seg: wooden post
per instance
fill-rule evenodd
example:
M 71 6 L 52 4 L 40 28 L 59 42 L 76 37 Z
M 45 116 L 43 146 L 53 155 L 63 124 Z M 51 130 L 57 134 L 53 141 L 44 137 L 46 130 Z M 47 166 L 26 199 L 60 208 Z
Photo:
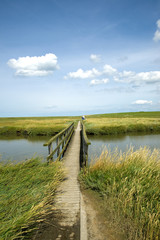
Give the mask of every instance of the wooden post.
M 82 122 L 81 121 L 81 126 L 82 132 L 81 136 L 82 140 L 82 159 L 83 157 L 82 162 L 82 166 L 87 166 L 88 164 L 88 145 L 90 145 L 90 143 L 87 137 L 86 133 L 85 128 Z
M 43 144 L 44 146 L 48 146 L 48 154 L 49 152 L 47 159 L 48 161 L 53 160 L 54 153 L 55 154 L 57 154 L 57 159 L 59 160 L 63 157 L 64 153 L 66 150 L 70 139 L 71 139 L 74 128 L 74 123 L 71 124 L 71 125 L 63 130 L 55 136 L 50 139 L 47 143 Z M 53 141 L 56 141 L 56 146 L 54 150 L 53 149 L 52 145 Z
M 66 133 L 65 131 L 62 137 L 62 139 L 64 139 L 66 135 Z M 62 144 L 62 148 L 63 150 L 65 143 L 65 139 L 64 142 Z M 63 159 L 64 154 L 63 152 L 62 157 Z
M 51 142 L 48 146 L 48 155 L 50 155 L 52 151 L 52 144 Z M 53 157 L 51 157 L 50 160 L 53 160 Z
M 59 147 L 57 150 L 57 157 L 59 157 L 60 149 Z M 57 147 L 59 143 L 59 137 L 57 137 L 56 141 Z

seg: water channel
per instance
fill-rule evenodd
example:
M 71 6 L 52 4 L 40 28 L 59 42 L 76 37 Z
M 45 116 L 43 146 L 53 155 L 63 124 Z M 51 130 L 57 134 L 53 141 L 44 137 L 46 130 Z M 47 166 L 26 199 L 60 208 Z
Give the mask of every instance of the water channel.
M 48 153 L 48 148 L 43 146 L 44 143 L 49 140 L 50 137 L 43 137 L 45 136 L 38 137 L 34 137 L 28 138 L 20 137 L 0 136 L 0 162 L 9 161 L 13 162 L 14 161 L 15 163 L 19 162 L 23 160 L 29 159 L 33 157 L 39 156 L 43 159 L 42 160 L 46 159 L 46 157 Z
M 49 140 L 50 137 L 36 137 L 28 138 L 16 137 L 12 137 L 0 136 L 0 162 L 8 161 L 19 162 L 23 160 L 29 159 L 33 157 L 40 156 L 45 162 L 48 152 L 48 148 L 43 146 L 43 142 L 44 143 Z M 89 147 L 89 161 L 90 161 L 101 154 L 102 150 L 106 147 L 113 151 L 116 147 L 123 152 L 127 150 L 130 146 L 134 146 L 134 151 L 142 146 L 147 146 L 153 150 L 155 148 L 160 148 L 160 134 L 149 135 L 145 135 L 141 134 L 142 135 L 129 135 L 107 136 L 88 136 L 91 143 Z M 54 142 L 53 146 L 56 144 Z
M 124 152 L 128 150 L 131 146 L 135 150 L 139 149 L 140 147 L 144 147 L 146 146 L 150 148 L 152 151 L 155 147 L 156 148 L 160 149 L 160 134 L 137 134 L 133 134 L 129 135 L 125 135 L 109 136 L 90 136 L 88 137 L 91 143 L 91 144 L 89 147 L 88 154 L 89 152 L 89 162 L 97 157 L 101 155 L 102 151 L 106 148 L 107 148 L 112 152 L 116 149 L 114 148 L 118 148 L 118 150 Z

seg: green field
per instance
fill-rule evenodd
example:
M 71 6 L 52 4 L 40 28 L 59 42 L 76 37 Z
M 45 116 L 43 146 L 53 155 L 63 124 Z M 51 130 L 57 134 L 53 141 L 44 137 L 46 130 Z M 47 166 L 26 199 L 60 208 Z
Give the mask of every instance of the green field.
M 155 149 L 152 153 L 148 148 L 142 148 L 134 152 L 132 148 L 126 153 L 122 154 L 117 151 L 112 153 L 107 150 L 104 151 L 95 164 L 81 171 L 80 178 L 85 187 L 91 189 L 95 192 L 98 192 L 104 201 L 103 206 L 103 210 L 106 216 L 106 218 L 113 226 L 117 225 L 126 238 L 123 240 L 156 240 L 160 239 L 160 162 L 160 151 Z
M 0 135 L 28 135 L 32 136 L 37 135 L 41 136 L 46 135 L 52 136 L 59 132 L 65 128 L 72 122 L 76 122 L 78 118 L 76 117 L 37 117 L 31 118 L 33 117 L 30 117 L 26 118 L 0 118 Z
M 134 132 L 144 132 L 151 133 L 160 132 L 160 112 L 135 112 L 131 113 L 124 113 L 104 114 L 90 115 L 86 116 L 86 120 L 84 121 L 86 129 L 87 134 L 102 135 L 120 134 Z M 39 135 L 39 136 L 43 135 L 47 135 L 52 136 L 59 132 L 63 129 L 67 127 L 71 122 L 76 122 L 82 118 L 77 116 L 78 117 L 44 117 L 12 118 L 0 118 L 0 135 Z
M 160 112 L 140 112 L 136 113 L 124 113 L 110 114 L 90 115 L 86 117 L 85 123 L 86 131 L 88 135 L 109 135 L 124 134 L 128 133 L 137 132 L 156 133 L 156 132 L 160 133 Z
M 24 238 L 24 236 L 33 230 L 36 226 L 36 222 L 38 222 L 42 219 L 45 219 L 45 216 L 52 210 L 50 205 L 54 200 L 55 191 L 57 187 L 62 180 L 64 176 L 60 162 L 50 164 L 42 163 L 40 159 L 32 159 L 16 165 L 10 164 L 4 165 L 0 164 L 0 240 L 27 239 L 31 238 Z
M 154 112 L 134 112 L 118 113 L 114 113 L 104 114 L 100 114 L 88 115 L 87 118 L 160 118 L 160 112 L 158 111 Z

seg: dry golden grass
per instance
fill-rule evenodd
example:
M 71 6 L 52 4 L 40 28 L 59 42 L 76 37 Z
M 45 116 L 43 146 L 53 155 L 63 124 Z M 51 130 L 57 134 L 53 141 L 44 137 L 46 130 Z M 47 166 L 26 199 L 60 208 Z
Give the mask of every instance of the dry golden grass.
M 106 118 L 102 117 L 98 118 L 94 118 L 90 117 L 85 121 L 86 130 L 88 134 L 114 134 L 132 132 L 151 132 L 160 131 L 160 118 L 113 118 Z
M 65 128 L 72 122 L 76 122 L 78 118 L 74 117 L 44 117 L 40 118 L 41 117 L 37 118 L 0 118 L 0 134 L 16 134 L 37 135 L 53 135 L 58 132 Z
M 147 148 L 141 148 L 134 152 L 132 148 L 127 152 L 122 154 L 116 150 L 112 153 L 106 149 L 102 154 L 96 163 L 83 171 L 82 170 L 81 176 L 86 186 L 100 193 L 104 198 L 104 211 L 111 211 L 115 217 L 114 220 L 119 221 L 121 228 L 125 231 L 126 239 L 139 240 L 156 240 L 160 239 L 160 163 L 160 151 L 156 149 L 152 152 Z

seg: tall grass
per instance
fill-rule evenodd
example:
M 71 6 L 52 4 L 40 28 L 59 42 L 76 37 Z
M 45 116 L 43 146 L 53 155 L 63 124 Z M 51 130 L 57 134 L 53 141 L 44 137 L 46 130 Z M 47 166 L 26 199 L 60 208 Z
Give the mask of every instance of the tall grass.
M 28 135 L 32 136 L 37 135 L 54 135 L 62 130 L 67 127 L 70 123 L 74 121 L 76 122 L 78 118 L 76 117 L 33 117 L 28 118 L 0 118 L 0 135 Z
M 119 117 L 112 118 L 106 117 L 104 117 L 100 115 L 100 117 L 90 117 L 85 121 L 85 125 L 87 134 L 102 135 L 112 135 L 129 133 L 136 132 L 146 132 L 151 133 L 155 132 L 160 132 L 160 117 L 153 118 L 151 116 L 147 118 L 143 117 L 143 118 L 134 117 L 128 116 L 130 117 L 121 117 L 118 115 Z
M 38 159 L 32 159 L 25 162 L 14 165 L 12 164 L 0 165 L 0 239 L 3 240 L 24 239 L 24 234 L 32 231 L 34 225 L 35 228 L 35 223 L 41 219 L 45 218 L 45 216 L 51 209 L 51 204 L 54 200 L 54 194 L 57 187 L 60 182 L 63 178 L 63 174 L 61 166 L 61 163 L 55 163 L 51 164 L 43 163 Z
M 160 118 L 160 111 L 158 111 L 154 112 L 154 111 L 149 112 L 145 112 L 141 111 L 143 112 L 130 112 L 116 113 L 100 114 L 88 115 L 87 118 Z
M 113 154 L 106 149 L 102 154 L 96 163 L 88 168 L 83 170 L 81 174 L 81 178 L 87 187 L 88 187 L 95 191 L 99 192 L 104 199 L 104 211 L 108 212 L 109 208 L 115 217 L 114 221 L 118 221 L 126 235 L 126 239 L 139 240 L 156 240 L 160 239 L 160 151 L 155 149 L 152 153 L 148 148 L 141 148 L 134 152 L 132 148 L 127 152 L 122 154 L 116 150 Z

